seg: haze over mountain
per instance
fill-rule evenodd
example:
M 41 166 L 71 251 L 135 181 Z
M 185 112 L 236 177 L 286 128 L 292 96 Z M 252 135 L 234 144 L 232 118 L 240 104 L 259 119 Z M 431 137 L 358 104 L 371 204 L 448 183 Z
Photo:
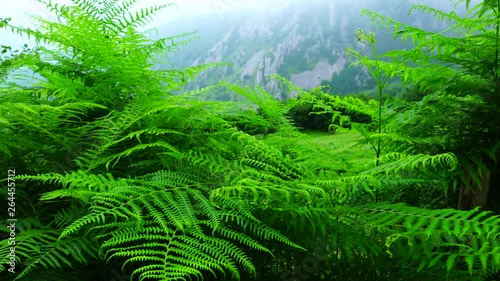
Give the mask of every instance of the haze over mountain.
M 369 9 L 391 17 L 397 20 L 426 29 L 441 30 L 447 27 L 447 22 L 437 22 L 434 17 L 417 13 L 408 15 L 408 10 L 414 3 L 425 4 L 441 9 L 448 10 L 455 8 L 448 0 L 437 3 L 430 1 L 345 1 L 331 0 L 315 1 L 297 0 L 284 2 L 273 1 L 263 8 L 249 11 L 236 10 L 227 10 L 222 13 L 203 16 L 181 18 L 160 27 L 160 36 L 169 36 L 197 30 L 200 38 L 185 46 L 171 56 L 171 63 L 176 67 L 182 67 L 217 62 L 227 62 L 232 65 L 214 68 L 203 73 L 191 87 L 197 88 L 214 84 L 221 80 L 242 85 L 258 85 L 278 96 L 280 95 L 277 82 L 269 79 L 269 75 L 276 73 L 288 79 L 302 88 L 309 89 L 325 84 L 331 85 L 333 92 L 343 94 L 372 88 L 373 84 L 365 71 L 360 68 L 349 68 L 350 60 L 345 54 L 346 47 L 357 49 L 368 55 L 368 47 L 358 42 L 354 34 L 357 29 L 376 32 L 377 46 L 380 51 L 406 47 L 403 42 L 393 41 L 393 37 L 388 30 L 377 30 L 366 16 L 360 17 L 361 9 Z M 220 98 L 226 99 L 231 97 L 225 96 Z
M 281 94 L 277 82 L 268 78 L 272 74 L 279 74 L 306 90 L 321 85 L 330 85 L 333 93 L 343 94 L 354 93 L 373 87 L 373 82 L 361 67 L 349 68 L 350 60 L 344 53 L 347 46 L 369 55 L 368 47 L 358 42 L 354 35 L 357 29 L 376 32 L 377 46 L 381 52 L 391 49 L 406 47 L 401 41 L 393 41 L 393 37 L 388 30 L 377 30 L 367 17 L 360 17 L 361 9 L 369 9 L 403 22 L 427 29 L 441 30 L 447 27 L 447 22 L 437 22 L 434 17 L 420 14 L 407 14 L 412 4 L 423 4 L 446 10 L 455 8 L 449 1 L 413 0 L 368 1 L 326 0 L 295 0 L 289 1 L 267 0 L 213 0 L 209 1 L 193 0 L 178 0 L 178 8 L 172 7 L 160 13 L 148 27 L 157 27 L 159 31 L 158 38 L 196 31 L 199 38 L 187 45 L 180 46 L 180 51 L 170 54 L 170 62 L 155 66 L 159 68 L 184 67 L 217 62 L 225 62 L 231 65 L 213 68 L 201 74 L 188 88 L 194 89 L 215 84 L 221 80 L 242 85 L 259 85 L 280 98 Z M 33 14 L 48 18 L 50 13 L 34 6 L 27 10 L 21 10 L 21 5 L 29 0 L 19 0 L 5 5 L 0 13 L 1 17 L 12 17 L 15 24 L 26 26 L 34 26 L 26 13 Z M 8 30 L 1 30 L 1 44 L 19 48 L 26 42 L 31 47 L 35 42 L 26 38 L 18 38 Z M 142 0 L 136 8 L 168 3 L 172 1 Z M 221 99 L 231 98 L 228 94 L 220 92 L 216 98 Z M 69 3 L 69 0 L 57 0 L 56 3 Z M 463 13 L 463 5 L 457 9 Z

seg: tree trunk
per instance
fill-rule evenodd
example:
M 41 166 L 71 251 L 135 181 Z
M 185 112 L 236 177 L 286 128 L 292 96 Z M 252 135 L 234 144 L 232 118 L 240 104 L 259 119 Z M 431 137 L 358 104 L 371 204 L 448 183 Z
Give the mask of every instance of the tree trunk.
M 485 207 L 488 202 L 488 197 L 490 190 L 490 184 L 492 179 L 490 171 L 488 170 L 480 175 L 480 185 L 473 180 L 469 172 L 465 171 L 467 183 L 462 183 L 460 190 L 458 205 L 458 210 L 470 210 L 476 207 Z

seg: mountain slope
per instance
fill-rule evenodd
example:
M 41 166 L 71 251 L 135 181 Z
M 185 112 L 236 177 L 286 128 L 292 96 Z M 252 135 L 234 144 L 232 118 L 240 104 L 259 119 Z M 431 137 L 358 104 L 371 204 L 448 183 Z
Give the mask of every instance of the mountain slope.
M 212 85 L 221 80 L 246 85 L 257 84 L 279 97 L 281 94 L 277 83 L 269 79 L 269 75 L 277 73 L 303 88 L 310 89 L 325 84 L 333 85 L 333 92 L 343 94 L 373 88 L 373 83 L 361 68 L 348 68 L 349 60 L 345 54 L 345 47 L 353 48 L 367 54 L 368 49 L 356 40 L 354 33 L 359 28 L 376 30 L 366 17 L 360 18 L 361 7 L 382 12 L 387 11 L 385 4 L 366 2 L 367 3 L 330 0 L 327 1 L 292 1 L 285 4 L 277 2 L 262 10 L 259 14 L 240 11 L 227 12 L 224 18 L 209 16 L 194 18 L 184 18 L 160 29 L 164 35 L 172 35 L 190 31 L 198 30 L 200 39 L 183 48 L 170 60 L 174 66 L 181 67 L 216 62 L 230 62 L 229 66 L 218 67 L 203 73 L 191 87 L 196 88 Z M 443 28 L 424 16 L 406 15 L 412 1 L 402 1 L 397 7 L 398 12 L 390 15 L 398 20 L 432 29 Z M 378 31 L 377 35 L 379 51 L 405 47 L 402 42 L 393 42 L 392 37 L 387 31 Z M 218 99 L 227 99 L 232 98 L 228 94 L 219 93 Z

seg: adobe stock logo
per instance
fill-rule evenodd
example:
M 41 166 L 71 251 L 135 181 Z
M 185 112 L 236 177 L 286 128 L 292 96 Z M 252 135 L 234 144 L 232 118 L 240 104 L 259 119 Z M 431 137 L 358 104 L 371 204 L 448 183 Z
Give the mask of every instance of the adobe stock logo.
M 113 269 L 111 273 L 112 273 L 113 277 L 110 281 L 129 281 L 131 280 L 131 276 L 126 274 L 122 271 L 123 272 L 118 272 L 117 270 Z
M 244 1 L 245 2 L 250 0 L 212 0 L 211 3 L 212 9 L 217 13 L 220 18 L 223 18 L 226 12 L 235 10 L 239 8 L 243 5 Z
M 401 4 L 400 0 L 391 0 L 386 2 L 386 4 L 385 8 L 377 12 L 380 14 L 387 17 L 391 18 L 395 17 L 395 16 L 403 13 L 407 13 L 407 10 L 404 9 L 402 4 Z M 370 21 L 369 21 L 363 30 L 364 31 L 368 34 L 371 32 L 375 32 L 378 30 L 377 29 L 374 24 Z
M 312 276 L 310 274 L 317 272 L 321 262 L 323 262 L 331 256 L 336 254 L 336 246 L 335 242 L 336 240 L 333 235 L 330 235 L 324 240 L 318 238 L 316 239 L 317 243 L 316 247 L 312 253 L 311 253 L 298 263 L 296 267 L 294 267 L 292 271 L 284 272 L 281 276 L 281 281 L 296 281 L 311 280 Z

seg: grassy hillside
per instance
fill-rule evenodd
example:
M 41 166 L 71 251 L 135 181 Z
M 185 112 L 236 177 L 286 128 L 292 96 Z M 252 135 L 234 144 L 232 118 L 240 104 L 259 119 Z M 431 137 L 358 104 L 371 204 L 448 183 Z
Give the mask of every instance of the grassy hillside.
M 360 145 L 356 142 L 363 139 L 363 136 L 357 132 L 353 131 L 348 131 L 332 134 L 320 131 L 308 131 L 303 132 L 312 138 L 310 139 L 316 144 L 335 153 L 338 158 L 345 166 L 345 170 L 358 170 L 367 164 L 371 164 L 371 161 L 375 159 L 373 150 L 367 145 Z

